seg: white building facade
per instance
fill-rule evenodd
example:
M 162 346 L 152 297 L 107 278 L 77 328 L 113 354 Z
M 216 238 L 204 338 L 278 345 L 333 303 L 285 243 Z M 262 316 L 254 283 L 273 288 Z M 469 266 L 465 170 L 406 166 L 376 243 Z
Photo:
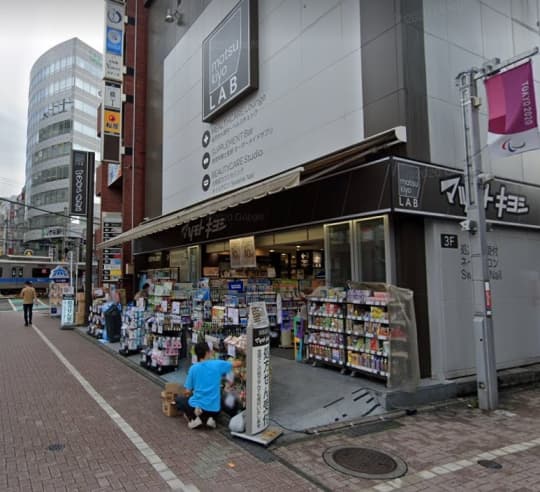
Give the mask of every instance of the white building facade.
M 102 73 L 102 55 L 78 39 L 73 38 L 50 49 L 37 60 L 31 69 L 29 95 L 27 138 L 26 179 L 26 214 L 28 228 L 24 235 L 25 246 L 36 253 L 49 254 L 51 248 L 61 255 L 64 250 L 83 236 L 84 223 L 74 225 L 67 216 L 69 199 L 69 181 L 72 150 L 84 150 L 99 153 L 99 140 L 97 136 L 97 115 Z

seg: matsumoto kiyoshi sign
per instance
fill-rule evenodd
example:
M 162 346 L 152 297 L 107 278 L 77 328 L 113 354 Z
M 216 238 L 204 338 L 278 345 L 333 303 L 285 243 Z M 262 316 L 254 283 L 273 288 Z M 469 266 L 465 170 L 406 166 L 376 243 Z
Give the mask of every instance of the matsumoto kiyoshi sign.
M 202 120 L 208 123 L 239 99 L 257 88 L 258 82 L 258 56 L 257 41 L 258 33 L 257 0 L 241 0 L 227 16 L 203 42 L 202 51 L 203 67 L 203 103 Z

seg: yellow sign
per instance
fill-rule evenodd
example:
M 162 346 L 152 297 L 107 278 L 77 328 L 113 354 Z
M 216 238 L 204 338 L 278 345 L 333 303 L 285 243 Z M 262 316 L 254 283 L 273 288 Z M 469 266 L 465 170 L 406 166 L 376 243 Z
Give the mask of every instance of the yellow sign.
M 121 127 L 121 115 L 119 111 L 108 110 L 104 109 L 104 124 L 103 128 L 104 132 L 119 135 Z

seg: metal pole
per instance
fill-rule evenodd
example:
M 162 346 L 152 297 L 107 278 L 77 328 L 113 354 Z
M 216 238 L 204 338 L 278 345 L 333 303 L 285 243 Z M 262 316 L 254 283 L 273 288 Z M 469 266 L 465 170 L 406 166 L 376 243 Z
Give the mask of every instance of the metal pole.
M 85 267 L 85 305 L 84 324 L 88 326 L 90 309 L 92 298 L 92 276 L 93 270 L 92 266 L 93 254 L 93 225 L 94 203 L 94 162 L 95 156 L 93 152 L 87 152 L 88 168 L 88 183 L 87 194 L 88 200 L 86 230 L 86 244 Z
M 473 68 L 459 74 L 456 79 L 460 91 L 465 135 L 466 157 L 465 173 L 467 202 L 467 219 L 461 223 L 463 229 L 470 233 L 472 286 L 473 302 L 473 326 L 475 341 L 477 376 L 477 388 L 479 409 L 492 410 L 498 407 L 498 394 L 491 293 L 488 262 L 484 192 L 485 185 L 492 177 L 483 173 L 479 117 L 480 100 L 477 89 L 477 80 L 485 78 L 509 66 L 538 53 L 538 47 L 527 52 L 509 59 L 501 63 L 499 59 L 490 60 L 481 69 Z

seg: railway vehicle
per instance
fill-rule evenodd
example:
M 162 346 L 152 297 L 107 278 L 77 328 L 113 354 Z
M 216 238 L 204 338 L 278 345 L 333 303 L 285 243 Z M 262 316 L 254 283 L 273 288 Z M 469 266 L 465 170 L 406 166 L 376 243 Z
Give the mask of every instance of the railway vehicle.
M 48 290 L 50 282 L 49 277 L 51 270 L 60 265 L 64 267 L 69 271 L 70 267 L 69 262 L 58 262 L 52 261 L 50 257 L 44 256 L 8 255 L 0 255 L 0 293 L 4 295 L 9 295 L 18 294 L 24 286 L 26 281 L 31 281 L 39 295 L 45 294 Z M 84 263 L 79 263 L 78 279 L 81 280 L 84 270 Z M 73 267 L 73 278 L 75 281 L 75 267 Z

